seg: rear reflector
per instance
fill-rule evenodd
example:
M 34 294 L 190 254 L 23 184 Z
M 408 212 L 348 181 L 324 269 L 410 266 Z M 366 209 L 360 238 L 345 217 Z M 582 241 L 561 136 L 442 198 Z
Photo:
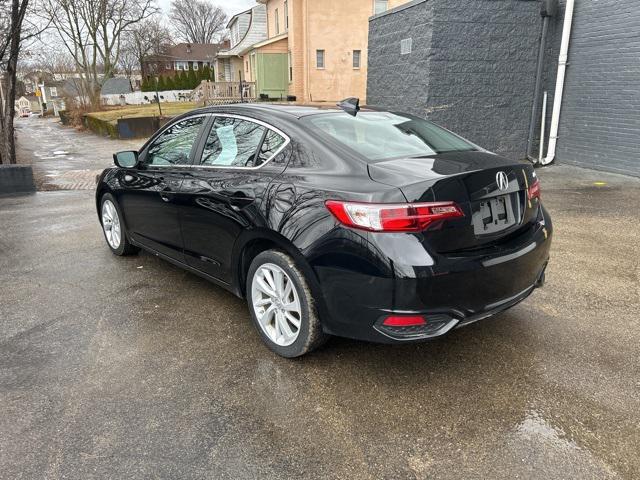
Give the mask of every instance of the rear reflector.
M 395 204 L 371 204 L 330 200 L 325 203 L 327 208 L 343 225 L 368 231 L 391 232 L 416 232 L 424 230 L 431 223 L 448 218 L 463 217 L 464 214 L 458 205 L 453 202 L 442 202 Z
M 406 327 L 423 325 L 427 324 L 423 316 L 389 316 L 384 320 L 383 324 L 384 326 L 399 327 Z
M 534 182 L 529 186 L 528 191 L 528 199 L 531 200 L 534 198 L 536 198 L 540 199 L 541 195 L 540 183 L 539 179 L 536 178 Z

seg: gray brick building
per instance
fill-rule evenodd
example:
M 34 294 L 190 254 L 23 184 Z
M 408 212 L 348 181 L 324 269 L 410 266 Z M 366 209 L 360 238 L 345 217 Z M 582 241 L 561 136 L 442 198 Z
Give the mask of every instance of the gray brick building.
M 536 72 L 536 63 L 542 23 L 539 0 L 416 0 L 370 19 L 367 103 L 411 112 L 428 118 L 463 135 L 482 146 L 512 158 L 525 158 Z M 640 2 L 636 0 L 576 0 L 556 152 L 556 161 L 640 176 Z M 547 145 L 554 95 L 559 49 L 563 26 L 565 0 L 561 0 L 558 14 L 550 20 L 542 87 L 549 93 L 546 140 Z M 539 125 L 537 123 L 534 152 L 539 148 Z

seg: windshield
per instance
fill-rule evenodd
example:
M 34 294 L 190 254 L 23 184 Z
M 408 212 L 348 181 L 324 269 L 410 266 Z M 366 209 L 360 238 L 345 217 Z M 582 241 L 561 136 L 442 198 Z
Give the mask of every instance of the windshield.
M 343 113 L 335 113 L 309 116 L 305 120 L 312 125 L 315 130 L 328 135 L 370 160 L 377 161 L 403 157 L 413 157 L 430 156 L 441 153 L 478 150 L 474 145 L 430 122 L 413 116 L 395 114 L 387 112 L 360 112 L 356 117 Z

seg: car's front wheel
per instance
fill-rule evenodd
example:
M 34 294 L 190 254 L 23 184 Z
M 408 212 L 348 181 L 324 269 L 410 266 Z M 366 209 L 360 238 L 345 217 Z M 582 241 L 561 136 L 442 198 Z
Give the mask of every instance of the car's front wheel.
M 329 337 L 323 333 L 310 290 L 303 274 L 297 267 L 291 257 L 279 251 L 270 250 L 258 254 L 251 264 L 247 278 L 247 298 L 252 318 L 265 344 L 273 351 L 281 356 L 289 358 L 301 356 L 318 347 Z
M 107 193 L 101 199 L 101 222 L 105 239 L 109 247 L 114 254 L 121 256 L 130 255 L 138 252 L 140 250 L 131 244 L 128 239 L 126 228 L 122 220 L 121 211 L 115 199 L 112 195 Z

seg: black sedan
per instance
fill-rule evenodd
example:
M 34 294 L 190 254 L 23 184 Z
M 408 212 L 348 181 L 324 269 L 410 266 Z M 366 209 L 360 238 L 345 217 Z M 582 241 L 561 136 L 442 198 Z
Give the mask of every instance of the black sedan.
M 379 342 L 408 342 L 433 338 L 513 306 L 543 284 L 552 231 L 551 219 L 540 202 L 540 185 L 532 165 L 503 159 L 428 121 L 406 114 L 359 107 L 356 101 L 347 101 L 338 108 L 326 109 L 297 106 L 238 105 L 200 109 L 171 120 L 139 150 L 114 154 L 116 167 L 105 170 L 99 178 L 96 193 L 97 210 L 109 248 L 117 255 L 133 254 L 141 248 L 208 279 L 247 300 L 251 316 L 266 346 L 286 358 L 304 355 L 334 335 Z

